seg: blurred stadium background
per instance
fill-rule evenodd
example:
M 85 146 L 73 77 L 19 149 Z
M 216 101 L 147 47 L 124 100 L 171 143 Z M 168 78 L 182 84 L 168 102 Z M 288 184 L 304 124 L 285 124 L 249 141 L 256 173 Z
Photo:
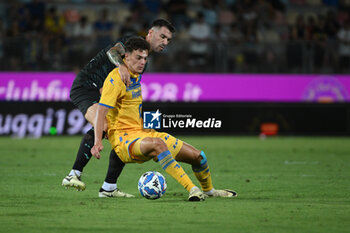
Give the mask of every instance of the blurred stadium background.
M 157 56 L 152 59 L 148 72 L 197 72 L 236 73 L 313 73 L 324 74 L 349 72 L 349 52 L 348 44 L 349 17 L 350 2 L 346 0 L 256 0 L 178 0 L 146 0 L 142 1 L 132 0 L 50 0 L 46 1 L 34 0 L 17 0 L 15 1 L 3 1 L 0 6 L 0 22 L 1 43 L 0 50 L 1 70 L 69 71 L 78 70 L 100 49 L 113 42 L 120 36 L 130 33 L 145 35 L 151 21 L 159 17 L 169 19 L 177 27 L 177 36 L 166 54 Z M 200 39 L 205 42 L 198 46 Z
M 348 20 L 349 0 L 275 0 L 269 1 L 259 0 L 223 0 L 217 1 L 207 0 L 201 1 L 197 0 L 179 1 L 165 0 L 161 1 L 151 0 L 140 1 L 132 0 L 119 1 L 105 0 L 52 0 L 48 1 L 22 0 L 1 4 L 1 70 L 28 70 L 69 71 L 78 69 L 88 61 L 98 50 L 115 41 L 121 35 L 132 33 L 145 35 L 150 22 L 159 17 L 167 18 L 176 26 L 178 33 L 164 60 L 161 55 L 152 60 L 149 72 L 223 72 L 292 73 L 338 73 L 348 71 L 349 65 L 347 59 L 350 52 L 345 49 L 349 39 L 340 37 L 340 32 L 349 30 Z M 193 41 L 198 37 L 205 40 L 200 49 L 196 47 L 199 41 Z M 198 30 L 201 13 L 203 15 L 201 30 Z
M 258 134 L 262 132 L 297 135 L 304 134 L 321 134 L 350 135 L 350 80 L 348 76 L 350 59 L 350 1 L 344 0 L 202 0 L 177 1 L 173 0 L 116 1 L 108 0 L 23 0 L 0 3 L 0 98 L 1 102 L 0 135 L 31 136 L 36 137 L 50 133 L 67 134 L 78 134 L 84 129 L 84 120 L 69 102 L 69 89 L 75 75 L 97 52 L 108 44 L 116 42 L 119 36 L 133 33 L 145 35 L 151 21 L 159 17 L 168 19 L 176 26 L 177 34 L 165 53 L 151 55 L 144 79 L 143 95 L 146 101 L 144 109 L 149 110 L 159 109 L 166 114 L 191 114 L 200 119 L 214 117 L 223 121 L 222 129 L 171 129 L 172 133 Z M 15 106 L 8 101 L 18 101 Z M 68 127 L 74 125 L 74 130 Z

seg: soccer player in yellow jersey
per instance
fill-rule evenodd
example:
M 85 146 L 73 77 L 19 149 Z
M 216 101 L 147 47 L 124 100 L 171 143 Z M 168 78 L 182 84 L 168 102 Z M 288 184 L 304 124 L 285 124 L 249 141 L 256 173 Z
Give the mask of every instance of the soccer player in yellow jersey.
M 217 190 L 213 188 L 209 168 L 206 157 L 204 153 L 166 133 L 143 129 L 142 110 L 142 98 L 140 81 L 142 72 L 146 63 L 149 50 L 149 44 L 143 39 L 139 37 L 132 37 L 125 44 L 125 63 L 128 68 L 131 75 L 132 84 L 127 88 L 122 81 L 117 67 L 111 71 L 104 83 L 95 121 L 95 142 L 91 152 L 94 157 L 100 159 L 100 152 L 103 148 L 102 143 L 102 134 L 104 126 L 104 119 L 107 118 L 108 130 L 108 138 L 112 147 L 112 151 L 110 155 L 110 162 L 106 179 L 99 193 L 99 197 L 116 197 L 119 192 L 115 192 L 116 188 L 116 180 L 119 174 L 116 174 L 116 167 L 128 163 L 141 163 L 153 159 L 158 162 L 162 168 L 182 185 L 189 193 L 189 201 L 196 201 L 204 200 L 205 196 L 232 197 L 238 196 L 236 192 L 231 190 Z M 194 184 L 177 161 L 191 164 L 195 175 L 200 183 L 203 192 Z

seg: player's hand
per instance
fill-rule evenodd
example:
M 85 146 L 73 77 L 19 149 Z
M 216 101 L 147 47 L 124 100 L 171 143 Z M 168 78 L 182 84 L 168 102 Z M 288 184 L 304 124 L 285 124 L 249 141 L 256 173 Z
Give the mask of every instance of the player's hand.
M 130 75 L 130 74 L 126 66 L 124 65 L 120 65 L 119 68 L 119 73 L 121 77 L 121 79 L 123 82 L 127 87 L 131 84 Z
M 95 145 L 91 148 L 91 152 L 94 157 L 98 159 L 100 159 L 101 156 L 100 153 L 103 149 L 104 148 L 102 144 L 97 144 Z

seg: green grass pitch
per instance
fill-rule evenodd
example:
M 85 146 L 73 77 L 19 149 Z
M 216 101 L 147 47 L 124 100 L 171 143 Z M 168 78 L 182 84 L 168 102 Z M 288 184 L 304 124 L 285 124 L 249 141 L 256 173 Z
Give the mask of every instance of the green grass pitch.
M 72 189 L 66 190 L 61 186 L 62 179 L 69 171 L 74 161 L 76 151 L 80 142 L 80 137 L 47 137 L 39 139 L 13 139 L 2 137 L 0 143 L 0 232 L 8 233 L 71 232 L 168 232 L 213 232 L 217 233 L 228 232 L 272 232 L 339 233 L 350 232 L 350 138 L 310 137 L 278 137 L 262 140 L 257 137 L 225 137 L 179 137 L 187 142 L 205 151 L 209 162 L 215 188 L 230 188 L 236 190 L 240 196 L 233 199 L 212 198 L 198 203 L 193 203 L 186 201 L 188 195 L 185 190 L 160 168 L 158 164 L 152 161 L 142 164 L 127 164 L 119 180 L 119 188 L 137 196 L 132 199 L 102 199 L 97 197 L 98 191 L 104 179 L 107 167 L 110 148 L 106 141 L 101 160 L 92 159 L 84 171 L 83 179 L 87 186 L 85 192 L 78 192 Z M 161 198 L 153 201 L 140 197 L 137 188 L 137 182 L 142 173 L 151 170 L 160 171 L 166 178 L 168 185 L 167 193 Z M 188 164 L 182 165 L 194 182 L 198 184 Z

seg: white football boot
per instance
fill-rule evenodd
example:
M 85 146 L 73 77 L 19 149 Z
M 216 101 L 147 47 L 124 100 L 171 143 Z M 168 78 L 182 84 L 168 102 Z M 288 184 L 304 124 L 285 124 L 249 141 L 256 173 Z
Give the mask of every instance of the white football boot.
M 205 200 L 205 196 L 203 192 L 197 187 L 196 186 L 192 188 L 189 194 L 189 196 L 188 200 L 191 201 L 203 201 Z
M 76 176 L 78 175 L 74 175 L 72 176 L 69 175 L 65 177 L 62 182 L 62 186 L 64 186 L 66 188 L 72 187 L 76 189 L 78 191 L 84 191 L 86 187 L 85 183 L 81 181 L 80 177 Z
M 98 197 L 116 197 L 127 198 L 131 198 L 135 197 L 134 195 L 123 192 L 118 189 L 118 188 L 112 191 L 108 191 L 104 190 L 101 188 L 99 192 Z
M 205 195 L 209 197 L 220 197 L 231 198 L 236 197 L 238 196 L 237 192 L 228 189 L 220 190 L 212 189 L 214 190 L 208 191 L 210 192 L 205 192 Z

